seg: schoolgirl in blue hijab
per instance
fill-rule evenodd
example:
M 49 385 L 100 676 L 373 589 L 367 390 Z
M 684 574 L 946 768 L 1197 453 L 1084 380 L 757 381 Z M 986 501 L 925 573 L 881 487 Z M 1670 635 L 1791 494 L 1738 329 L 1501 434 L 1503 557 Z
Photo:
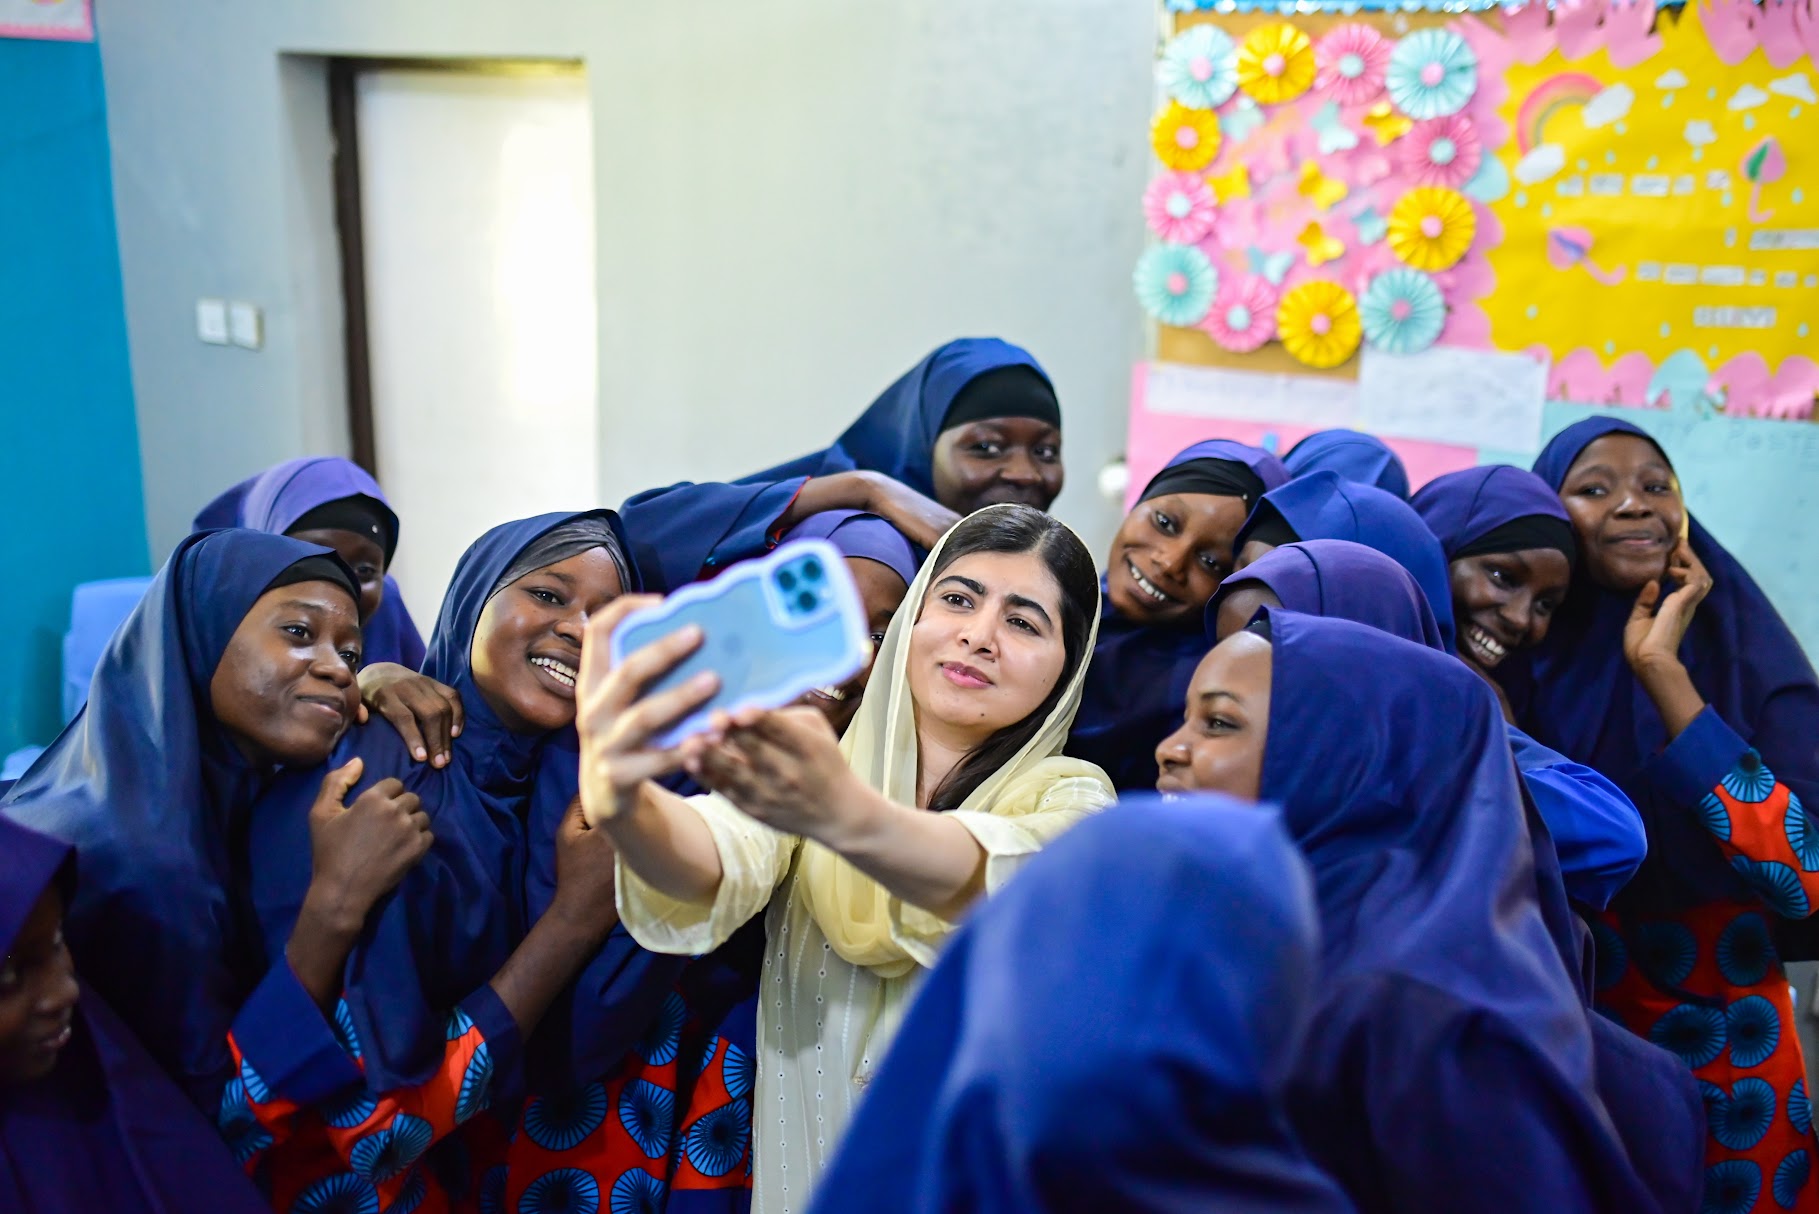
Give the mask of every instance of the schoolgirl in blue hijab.
M 1809 809 L 1819 794 L 1819 683 L 1801 647 L 1749 573 L 1687 513 L 1671 461 L 1652 437 L 1625 420 L 1594 416 L 1565 429 L 1543 450 L 1534 471 L 1557 490 L 1576 531 L 1580 558 L 1573 588 L 1541 645 L 1498 669 L 1520 722 L 1543 742 L 1611 777 L 1640 808 L 1649 836 L 1648 859 L 1597 923 L 1599 1004 L 1630 1029 L 1679 1054 L 1707 1092 L 1711 1126 L 1706 1149 L 1708 1206 L 1728 1209 L 1819 1208 L 1806 1076 L 1782 959 L 1814 956 L 1809 918 L 1819 894 L 1819 853 Z
M 557 827 L 558 891 L 533 924 L 527 913 L 524 876 L 530 846 L 524 822 L 540 750 L 549 738 L 572 726 L 581 637 L 587 615 L 619 595 L 632 579 L 610 511 L 543 515 L 494 528 L 471 546 L 456 568 L 426 658 L 424 673 L 459 692 L 467 714 L 449 766 L 415 763 L 399 733 L 381 721 L 354 730 L 337 748 L 330 764 L 362 763 L 351 797 L 387 775 L 420 800 L 435 842 L 392 892 L 365 915 L 334 990 L 242 1012 L 232 1033 L 242 1081 L 223 1101 L 222 1116 L 252 1167 L 266 1176 L 277 1207 L 314 1209 L 333 1199 L 361 1208 L 413 1208 L 427 1191 L 453 1197 L 450 1181 L 424 1166 L 429 1147 L 458 1130 L 480 1167 L 502 1162 L 504 1131 L 465 1130 L 497 1099 L 506 1126 L 515 1115 L 523 1041 L 612 928 L 610 856 L 574 814 Z M 254 811 L 249 880 L 268 957 L 283 955 L 310 887 L 310 772 L 278 783 Z M 299 1058 L 281 1043 L 321 1036 L 329 1030 L 340 1047 Z
M 358 709 L 353 673 L 360 659 L 356 580 L 329 550 L 282 536 L 244 530 L 195 533 L 180 542 L 100 659 L 86 706 L 0 803 L 4 816 L 76 848 L 83 878 L 66 913 L 66 933 L 80 972 L 194 1100 L 211 1112 L 231 1066 L 224 1029 L 264 968 L 243 887 L 251 805 L 283 769 L 320 765 Z
M 1407 473 L 1399 457 L 1385 442 L 1371 435 L 1348 429 L 1329 429 L 1310 434 L 1295 445 L 1283 459 L 1292 476 L 1298 477 L 1322 471 L 1331 471 L 1348 480 L 1380 489 L 1404 500 L 1409 499 L 1410 485 Z
M 1585 1007 L 1591 1008 L 1592 947 L 1584 925 L 1568 901 L 1602 891 L 1598 859 L 1608 855 L 1626 877 L 1641 859 L 1644 841 L 1636 808 L 1602 777 L 1543 748 L 1512 725 L 1506 726 L 1525 790 L 1524 811 L 1533 851 L 1536 900 L 1565 967 L 1578 976 Z M 1260 608 L 1277 606 L 1305 614 L 1350 620 L 1435 650 L 1443 650 L 1432 613 L 1418 586 L 1402 567 L 1376 551 L 1344 541 L 1313 541 L 1288 545 L 1268 553 L 1222 589 L 1207 611 L 1210 643 L 1238 631 Z M 1705 1120 L 1700 1095 L 1675 1057 L 1631 1035 L 1600 1015 L 1589 1018 L 1594 1043 L 1597 1089 L 1642 1180 L 1663 1211 L 1696 1207 L 1703 1184 L 1701 1159 Z M 1550 827 L 1559 819 L 1569 839 L 1563 845 Z
M 996 899 L 970 916 L 924 984 L 810 1207 L 817 1214 L 863 1207 L 875 1214 L 937 1214 L 957 1210 L 1053 1211 L 1112 1210 L 1341 1214 L 1354 1206 L 1308 1158 L 1287 1117 L 1286 1091 L 1317 990 L 1318 925 L 1307 871 L 1273 810 L 1207 794 L 1161 803 L 1153 795 L 1125 803 L 1063 836 Z
M 992 503 L 1019 502 L 1047 510 L 1062 489 L 1061 416 L 1053 386 L 1036 360 L 1023 349 L 995 338 L 967 338 L 944 343 L 895 382 L 831 446 L 727 484 L 686 483 L 637 494 L 621 510 L 635 545 L 633 555 L 652 589 L 667 593 L 729 564 L 767 552 L 787 529 L 812 515 L 833 509 L 857 509 L 884 516 L 926 551 L 956 519 Z
M 241 1172 L 217 1134 L 100 998 L 81 986 L 61 933 L 64 909 L 75 889 L 74 849 L 0 817 L 0 1042 L 0 1208 L 25 1214 L 88 1214 L 102 1210 L 124 1214 L 256 1214 L 270 1208 Z
M 426 655 L 421 635 L 389 573 L 399 537 L 399 522 L 377 482 L 361 467 L 340 457 L 307 457 L 281 463 L 227 490 L 198 512 L 192 527 L 197 531 L 231 526 L 289 535 L 335 550 L 354 572 L 359 584 L 363 622 L 363 660 L 366 664 L 397 663 L 415 671 Z
M 1454 644 L 1454 621 L 1445 559 L 1431 532 L 1407 502 L 1383 490 L 1346 480 L 1330 470 L 1302 475 L 1265 495 L 1237 537 L 1235 568 L 1240 571 L 1274 547 L 1302 540 L 1346 540 L 1362 544 L 1390 556 L 1411 573 L 1428 599 L 1448 650 Z
M 1153 743 L 1177 721 L 1187 678 L 1205 649 L 1200 617 L 1204 605 L 1233 566 L 1235 536 L 1264 495 L 1289 480 L 1280 460 L 1263 449 L 1227 440 L 1207 440 L 1184 449 L 1153 477 L 1115 535 L 1102 580 L 1101 624 L 1080 707 L 1069 738 L 1067 753 L 1102 767 L 1121 791 L 1154 789 Z
M 1490 688 L 1453 658 L 1358 624 L 1269 608 L 1252 626 L 1221 643 L 1200 665 L 1189 692 L 1187 723 L 1163 750 L 1162 790 L 1212 790 L 1276 803 L 1312 871 L 1324 939 L 1318 1002 L 1289 1090 L 1294 1123 L 1313 1155 L 1362 1209 L 1555 1212 L 1654 1208 L 1596 1092 L 1592 1035 L 1582 999 L 1536 896 L 1535 860 L 1503 723 Z

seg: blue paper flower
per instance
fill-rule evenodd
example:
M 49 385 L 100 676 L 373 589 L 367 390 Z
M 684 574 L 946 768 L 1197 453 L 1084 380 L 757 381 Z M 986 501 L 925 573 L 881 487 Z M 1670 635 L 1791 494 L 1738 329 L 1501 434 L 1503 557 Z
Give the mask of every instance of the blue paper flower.
M 636 1046 L 637 1051 L 651 1066 L 663 1066 L 675 1060 L 686 1019 L 686 1007 L 679 995 L 672 991 L 667 996 L 654 1021 Z
M 752 1091 L 755 1067 L 752 1056 L 728 1040 L 722 1065 L 723 1082 L 729 1094 L 735 1098 L 747 1097 Z
M 526 1134 L 536 1145 L 553 1152 L 570 1150 L 580 1145 L 602 1125 L 608 1112 L 609 1102 L 602 1083 L 594 1083 L 574 1091 L 539 1096 L 531 1102 L 524 1113 L 523 1126 Z
M 1628 966 L 1628 953 L 1621 937 L 1613 928 L 1599 920 L 1594 919 L 1589 922 L 1594 948 L 1594 988 L 1600 991 L 1608 989 L 1616 984 L 1622 977 Z
M 646 1080 L 638 1080 L 626 1086 L 621 1095 L 618 1110 L 621 1124 L 647 1157 L 658 1160 L 668 1153 L 672 1134 L 675 1109 L 674 1094 Z
M 1752 912 L 1740 915 L 1721 932 L 1716 945 L 1715 956 L 1721 973 L 1727 982 L 1739 987 L 1753 986 L 1765 978 L 1775 957 L 1766 922 L 1760 915 Z
M 1771 910 L 1789 919 L 1804 919 L 1809 912 L 1809 902 L 1798 875 L 1791 867 L 1774 861 L 1755 861 L 1739 856 L 1732 859 L 1732 868 L 1754 888 Z
M 427 1121 L 409 1114 L 398 1113 L 388 1128 L 376 1131 L 361 1138 L 351 1148 L 349 1158 L 355 1172 L 375 1184 L 382 1183 L 400 1174 L 423 1155 L 434 1142 L 433 1130 Z
M 1715 1059 L 1724 1049 L 1726 1042 L 1726 1020 L 1723 1012 L 1715 1008 L 1690 1003 L 1677 1006 L 1661 1018 L 1650 1031 L 1649 1038 L 1655 1044 L 1677 1055 L 1691 1068 L 1701 1067 Z
M 1713 1137 L 1730 1150 L 1747 1151 L 1760 1142 L 1772 1125 L 1777 1102 L 1773 1088 L 1761 1078 L 1747 1077 L 1737 1081 L 1728 1095 L 1714 1085 L 1704 1082 L 1700 1084 L 1706 1107 L 1708 1127 Z
M 218 1129 L 229 1146 L 237 1162 L 243 1164 L 273 1143 L 273 1137 L 257 1119 L 248 1102 L 242 1080 L 233 1079 L 225 1086 L 218 1114 Z
M 519 1202 L 519 1214 L 596 1214 L 599 1209 L 599 1185 L 594 1177 L 583 1169 L 569 1167 L 556 1169 L 541 1175 L 527 1187 Z
M 1437 340 L 1444 326 L 1446 313 L 1445 303 L 1439 288 L 1427 274 L 1408 267 L 1395 267 L 1373 277 L 1359 298 L 1360 316 L 1365 335 L 1373 347 L 1390 354 L 1405 355 L 1425 350 Z
M 743 1158 L 751 1140 L 751 1121 L 749 1108 L 744 1101 L 734 1100 L 704 1114 L 693 1122 L 686 1133 L 684 1147 L 689 1162 L 704 1176 L 719 1177 L 731 1171 Z
M 1728 808 L 1715 791 L 1704 794 L 1699 804 L 1701 819 L 1707 830 L 1720 840 L 1727 841 L 1731 838 L 1732 824 Z
M 1397 108 L 1413 119 L 1424 120 L 1457 113 L 1471 100 L 1478 86 L 1478 58 L 1461 36 L 1444 27 L 1419 30 L 1401 39 L 1393 51 L 1386 76 L 1386 89 Z
M 1784 821 L 1784 831 L 1789 844 L 1803 870 L 1809 872 L 1819 871 L 1819 827 L 1806 812 L 1798 797 L 1790 791 Z
M 1811 1159 L 1808 1151 L 1802 1149 L 1791 1152 L 1777 1165 L 1772 1182 L 1772 1193 L 1777 1204 L 1784 1209 L 1794 1209 L 1811 1175 Z
M 291 1214 L 378 1214 L 380 1207 L 378 1195 L 372 1185 L 350 1173 L 341 1173 L 315 1182 L 307 1187 L 291 1206 Z
M 1760 1065 L 1773 1055 L 1778 1045 L 1780 1024 L 1777 1011 L 1770 1001 L 1760 996 L 1748 996 L 1730 1005 L 1726 1012 L 1732 1064 L 1740 1068 L 1750 1068 Z
M 464 1073 L 454 1112 L 457 1122 L 465 1121 L 487 1107 L 490 1102 L 494 1067 L 492 1056 L 487 1044 L 482 1042 L 471 1057 Z
M 1172 99 L 1191 109 L 1214 109 L 1231 98 L 1237 87 L 1236 46 L 1224 31 L 1212 25 L 1200 24 L 1189 28 L 1171 39 L 1165 46 L 1157 68 L 1158 81 Z
M 662 1214 L 667 1187 L 665 1182 L 638 1169 L 634 1169 L 621 1174 L 612 1187 L 610 1198 L 610 1214 Z
M 1697 943 L 1691 930 L 1676 922 L 1655 922 L 1641 925 L 1636 932 L 1636 958 L 1643 971 L 1658 984 L 1674 987 L 1681 985 L 1691 973 L 1697 960 Z
M 1191 246 L 1162 243 L 1151 246 L 1139 261 L 1133 277 L 1137 298 L 1148 314 L 1161 323 L 1181 327 L 1194 326 L 1207 315 L 1218 286 L 1218 273 L 1199 249 Z
M 1787 1109 L 1790 1122 L 1802 1136 L 1812 1131 L 1812 1113 L 1810 1100 L 1807 1094 L 1804 1079 L 1797 1079 L 1790 1093 Z
M 1758 1164 L 1747 1160 L 1727 1160 L 1707 1167 L 1701 1214 L 1750 1214 L 1761 1188 L 1761 1173 Z
M 1776 782 L 1772 772 L 1763 764 L 1758 752 L 1752 749 L 1745 752 L 1735 767 L 1723 777 L 1722 784 L 1728 794 L 1738 802 L 1752 804 L 1763 802 L 1772 792 Z

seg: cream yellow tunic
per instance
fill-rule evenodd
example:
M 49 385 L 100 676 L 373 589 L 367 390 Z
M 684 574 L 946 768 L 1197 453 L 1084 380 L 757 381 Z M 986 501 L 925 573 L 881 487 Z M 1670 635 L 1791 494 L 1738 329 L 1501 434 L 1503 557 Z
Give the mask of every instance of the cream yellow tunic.
M 901 901 L 828 849 L 757 823 L 718 795 L 688 801 L 711 830 L 724 875 L 711 901 L 682 902 L 663 896 L 618 862 L 617 899 L 622 923 L 641 945 L 656 952 L 689 956 L 711 952 L 760 911 L 766 914 L 767 948 L 761 978 L 754 1116 L 754 1214 L 788 1214 L 806 1210 L 810 1193 L 900 1022 L 922 971 L 932 965 L 954 924 Z M 1059 756 L 1080 701 L 1087 665 L 1083 660 L 1038 733 L 950 814 L 973 834 L 986 854 L 984 890 L 989 897 L 1050 840 L 1114 800 L 1112 785 L 1100 768 Z M 868 785 L 899 805 L 916 805 L 918 769 L 915 715 L 906 677 L 909 634 L 941 557 L 937 545 L 886 633 L 863 703 L 840 743 L 849 765 Z M 1097 627 L 1098 593 L 1085 651 L 1090 656 Z

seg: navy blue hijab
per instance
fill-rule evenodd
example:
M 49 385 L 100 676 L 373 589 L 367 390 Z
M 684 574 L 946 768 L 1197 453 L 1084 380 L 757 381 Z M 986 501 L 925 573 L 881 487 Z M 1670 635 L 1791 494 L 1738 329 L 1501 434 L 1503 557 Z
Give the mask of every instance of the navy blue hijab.
M 1103 576 L 1100 630 L 1083 689 L 1083 698 L 1070 733 L 1067 754 L 1100 765 L 1120 791 L 1154 791 L 1158 776 L 1153 750 L 1181 721 L 1187 685 L 1198 662 L 1208 647 L 1198 620 L 1191 614 L 1175 626 L 1142 624 L 1122 617 L 1106 594 Z M 1169 470 L 1197 460 L 1218 460 L 1240 465 L 1261 481 L 1266 492 L 1285 484 L 1290 479 L 1280 460 L 1264 449 L 1229 440 L 1208 440 L 1193 445 L 1174 456 L 1149 484 L 1138 504 L 1157 494 L 1153 490 Z
M 326 561 L 357 599 L 353 574 L 330 551 L 282 536 L 236 529 L 193 534 L 180 542 L 133 612 L 114 635 L 97 667 L 87 704 L 0 804 L 0 811 L 16 822 L 76 846 L 84 878 L 66 917 L 66 931 L 82 974 L 138 1035 L 161 1065 L 212 1112 L 211 1086 L 230 1061 L 224 1033 L 245 981 L 261 972 L 239 881 L 248 810 L 273 773 L 248 761 L 211 714 L 209 685 L 239 623 L 270 585 L 291 567 L 314 557 Z
M 1385 442 L 1371 435 L 1347 429 L 1330 429 L 1310 434 L 1294 446 L 1283 460 L 1292 476 L 1298 477 L 1321 471 L 1333 471 L 1345 479 L 1380 489 L 1407 501 L 1410 491 L 1408 475 L 1399 457 Z
M 316 508 L 349 498 L 363 498 L 382 524 L 381 546 L 389 568 L 398 542 L 399 523 L 379 485 L 363 468 L 341 457 L 306 457 L 281 463 L 228 489 L 201 510 L 193 522 L 194 530 L 240 527 L 286 535 Z M 379 609 L 363 623 L 363 663 L 368 665 L 389 661 L 417 670 L 424 657 L 424 644 L 393 577 L 384 577 L 384 595 Z
M 73 1033 L 50 1075 L 19 1086 L 0 1085 L 0 1209 L 28 1214 L 90 1214 L 97 1210 L 134 1214 L 252 1214 L 269 1209 L 227 1150 L 220 1136 L 155 1064 L 136 1039 L 93 992 L 84 989 L 72 1020 Z M 55 883 L 67 901 L 73 890 L 73 848 L 0 818 L 0 956 L 8 953 L 40 896 Z
M 282 780 L 258 805 L 252 838 L 253 888 L 268 958 L 280 958 L 310 881 L 308 813 L 324 772 L 359 756 L 366 762 L 361 781 L 345 798 L 349 803 L 373 783 L 393 776 L 418 795 L 436 838 L 429 852 L 373 910 L 346 964 L 343 994 L 359 1038 L 368 1086 L 377 1092 L 423 1083 L 443 1062 L 445 1025 L 451 1010 L 493 979 L 525 933 L 524 872 L 529 852 L 524 819 L 544 735 L 513 733 L 494 714 L 474 679 L 470 653 L 481 615 L 502 578 L 537 539 L 572 519 L 599 518 L 618 529 L 611 511 L 549 514 L 496 526 L 469 547 L 454 570 L 422 671 L 460 694 L 466 720 L 446 769 L 415 762 L 397 732 L 380 720 L 350 731 L 323 768 Z
M 1364 1209 L 1535 1210 L 1648 1209 L 1650 1203 L 1595 1089 L 1594 1050 L 1583 997 L 1536 900 L 1534 859 L 1504 722 L 1489 686 L 1454 657 L 1351 622 L 1268 609 L 1273 676 L 1261 787 L 1312 867 L 1324 939 L 1320 1004 L 1294 1083 L 1296 1122 L 1314 1153 Z
M 1443 648 L 1438 626 L 1426 596 L 1405 568 L 1386 555 L 1360 544 L 1342 540 L 1309 540 L 1278 547 L 1224 581 L 1204 612 L 1204 646 L 1217 643 L 1217 617 L 1224 600 L 1247 583 L 1259 583 L 1270 589 L 1288 610 L 1321 617 L 1348 619 L 1435 650 Z
M 1426 484 L 1410 503 L 1439 541 L 1449 562 L 1479 541 L 1521 518 L 1547 518 L 1570 526 L 1570 519 L 1553 488 L 1534 473 L 1507 465 L 1488 465 L 1443 475 Z
M 814 1212 L 852 1209 L 858 1194 L 872 1214 L 930 1214 L 967 1211 L 1341 1212 L 1352 1208 L 1332 1180 L 1311 1164 L 1287 1120 L 1284 1093 L 1315 992 L 1318 929 L 1306 870 L 1273 811 L 1207 793 L 1164 803 L 1151 794 L 1095 817 L 1053 843 L 1007 889 L 973 911 L 922 988 L 819 1187 Z
M 1330 470 L 1303 475 L 1265 495 L 1240 533 L 1235 546 L 1239 551 L 1261 526 L 1280 519 L 1299 540 L 1333 539 L 1354 541 L 1386 554 L 1407 569 L 1426 595 L 1449 653 L 1454 645 L 1454 620 L 1448 565 L 1437 540 L 1408 503 L 1383 490 L 1350 481 Z
M 996 338 L 966 338 L 942 344 L 887 389 L 830 446 L 728 483 L 684 483 L 635 495 L 621 506 L 627 532 L 633 537 L 633 556 L 652 590 L 670 592 L 722 567 L 764 553 L 779 540 L 774 526 L 809 477 L 862 469 L 885 474 L 926 496 L 933 497 L 933 449 L 949 411 L 964 388 L 985 373 L 1012 367 L 1027 367 L 1047 381 L 1047 374 L 1027 351 Z
M 1667 740 L 1658 712 L 1623 657 L 1622 635 L 1634 598 L 1594 586 L 1581 572 L 1567 601 L 1556 614 L 1545 643 L 1498 672 L 1525 729 L 1545 744 L 1598 770 L 1619 786 L 1641 810 L 1649 837 L 1648 858 L 1612 904 L 1623 914 L 1667 914 L 1715 900 L 1756 900 L 1760 896 L 1726 863 L 1693 805 L 1676 803 L 1645 772 Z M 1690 545 L 1712 575 L 1713 587 L 1695 614 L 1678 653 L 1699 692 L 1719 718 L 1759 752 L 1765 765 L 1807 805 L 1819 804 L 1819 679 L 1797 640 L 1747 571 L 1689 514 Z M 1550 442 L 1535 463 L 1535 473 L 1557 491 L 1587 445 L 1611 433 L 1630 434 L 1656 443 L 1644 430 L 1618 418 L 1591 417 L 1565 429 Z

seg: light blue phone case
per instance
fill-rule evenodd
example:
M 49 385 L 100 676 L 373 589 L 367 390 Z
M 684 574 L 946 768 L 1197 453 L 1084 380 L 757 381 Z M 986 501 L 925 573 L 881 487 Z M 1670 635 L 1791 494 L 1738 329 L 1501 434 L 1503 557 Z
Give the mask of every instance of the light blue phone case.
M 842 683 L 864 667 L 870 646 L 865 613 L 856 587 L 840 552 L 825 540 L 812 539 L 785 544 L 764 558 L 737 564 L 712 581 L 687 586 L 654 607 L 628 615 L 611 637 L 611 655 L 616 666 L 630 654 L 691 623 L 701 626 L 704 643 L 675 669 L 645 690 L 647 696 L 680 684 L 701 671 L 718 674 L 721 686 L 713 699 L 657 740 L 666 748 L 705 728 L 710 713 L 750 707 L 775 708 L 790 704 L 813 689 Z

